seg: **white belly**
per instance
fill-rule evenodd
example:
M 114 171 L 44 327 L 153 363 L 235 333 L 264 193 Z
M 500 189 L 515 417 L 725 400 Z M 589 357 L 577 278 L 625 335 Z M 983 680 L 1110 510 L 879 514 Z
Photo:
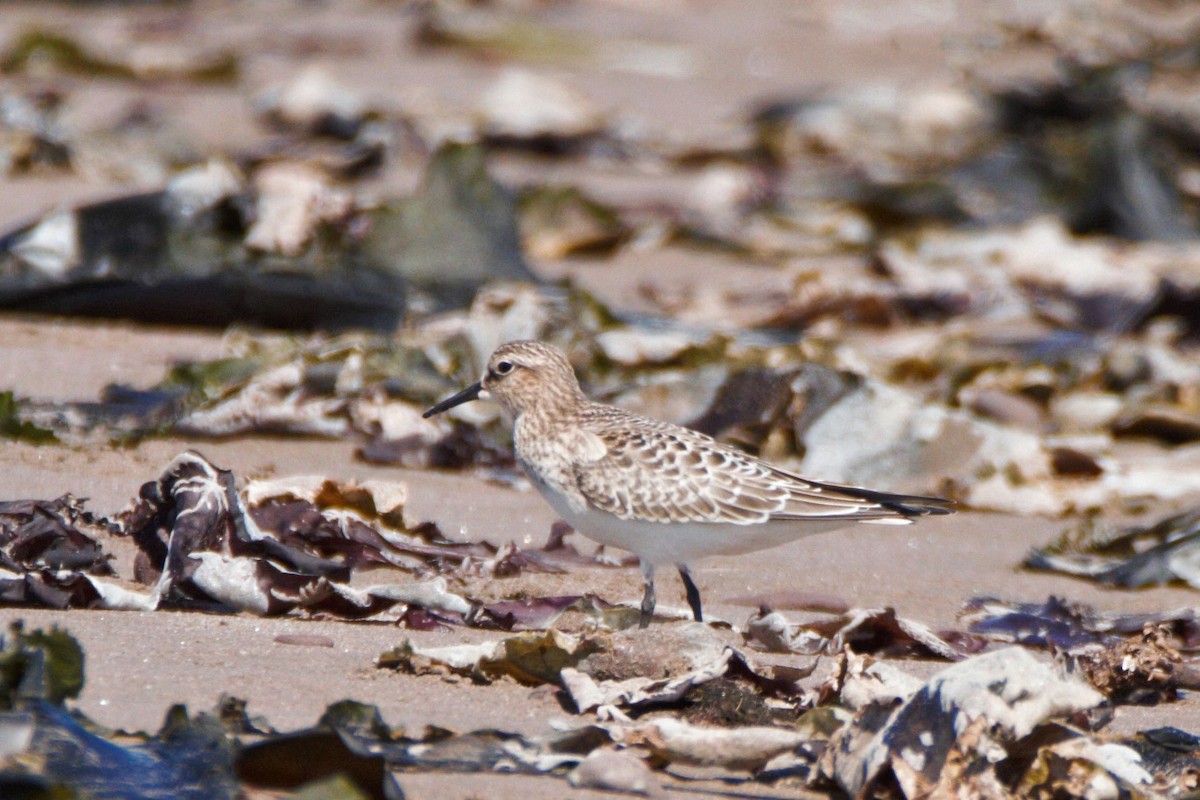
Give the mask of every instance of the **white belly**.
M 657 566 L 687 564 L 696 559 L 712 555 L 736 555 L 779 546 L 808 535 L 833 531 L 854 523 L 848 520 L 773 521 L 746 525 L 696 522 L 670 523 L 621 519 L 609 513 L 588 508 L 581 512 L 571 507 L 564 495 L 534 478 L 532 482 L 546 500 L 565 521 L 581 534 L 599 543 L 628 550 L 644 561 Z

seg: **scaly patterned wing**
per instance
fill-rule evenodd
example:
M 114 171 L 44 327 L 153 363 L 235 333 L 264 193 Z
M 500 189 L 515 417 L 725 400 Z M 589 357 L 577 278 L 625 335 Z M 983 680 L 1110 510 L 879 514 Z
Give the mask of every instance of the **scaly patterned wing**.
M 937 511 L 913 505 L 908 501 L 933 499 L 898 496 L 812 482 L 783 471 L 694 431 L 624 413 L 609 407 L 593 406 L 593 416 L 583 427 L 605 444 L 605 455 L 575 466 L 578 487 L 591 505 L 621 518 L 663 522 L 674 521 L 751 524 L 774 520 L 834 519 L 903 521 L 908 517 Z

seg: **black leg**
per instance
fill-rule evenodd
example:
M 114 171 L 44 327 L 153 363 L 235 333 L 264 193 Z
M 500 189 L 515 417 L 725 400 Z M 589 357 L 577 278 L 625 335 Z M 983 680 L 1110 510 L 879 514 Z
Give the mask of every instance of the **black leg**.
M 692 578 L 688 566 L 680 564 L 678 568 L 681 577 L 685 587 L 687 600 L 694 615 L 695 620 L 699 622 L 703 621 L 701 607 L 700 593 Z
M 639 625 L 640 628 L 647 628 L 651 621 L 656 603 L 654 584 L 654 567 L 643 562 L 641 568 L 644 578 L 644 594 L 641 606 L 641 615 Z

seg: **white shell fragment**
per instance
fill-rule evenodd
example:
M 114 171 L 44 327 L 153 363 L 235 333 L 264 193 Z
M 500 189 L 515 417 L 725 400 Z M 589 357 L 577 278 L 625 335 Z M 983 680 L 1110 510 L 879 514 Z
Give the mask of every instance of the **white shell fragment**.
M 257 220 L 246 235 L 245 244 L 248 248 L 288 256 L 298 256 L 312 239 L 317 223 L 325 221 L 335 221 L 345 218 L 354 208 L 354 200 L 349 192 L 332 187 L 327 178 L 316 169 L 302 164 L 284 162 L 263 167 L 254 175 L 254 183 L 258 191 Z
M 1077 678 L 1064 676 L 1024 648 L 1012 647 L 980 655 L 946 668 L 905 701 L 864 746 L 854 746 L 858 733 L 855 722 L 838 732 L 828 752 L 827 767 L 843 789 L 853 796 L 866 795 L 885 769 L 893 769 L 903 784 L 929 786 L 936 785 L 951 748 L 958 745 L 972 749 L 975 756 L 994 763 L 1005 756 L 1006 746 L 1027 737 L 1040 723 L 1096 707 L 1104 701 L 1104 696 Z
M 26 264 L 48 277 L 58 280 L 65 279 L 67 272 L 80 264 L 81 254 L 77 215 L 70 209 L 60 209 L 44 217 L 13 246 L 13 252 Z
M 486 134 L 518 138 L 533 138 L 547 136 L 570 138 L 586 136 L 600 132 L 605 126 L 604 117 L 597 107 L 581 93 L 560 80 L 519 68 L 508 68 L 484 93 L 478 109 Z
M 658 719 L 637 728 L 636 734 L 654 754 L 673 763 L 713 766 L 734 770 L 756 771 L 778 756 L 789 753 L 803 746 L 808 740 L 807 735 L 794 730 L 761 726 L 750 726 L 735 728 L 716 728 L 694 725 L 678 719 L 668 717 Z
M 360 120 L 368 111 L 367 103 L 359 92 L 337 80 L 323 64 L 311 64 L 300 70 L 287 84 L 271 88 L 255 102 L 259 109 L 285 123 L 306 129 L 316 128 L 329 118 L 336 118 L 351 123 Z

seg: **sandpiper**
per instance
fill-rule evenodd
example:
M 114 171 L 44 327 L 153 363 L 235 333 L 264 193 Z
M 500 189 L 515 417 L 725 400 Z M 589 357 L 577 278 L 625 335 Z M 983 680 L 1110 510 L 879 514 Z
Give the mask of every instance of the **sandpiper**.
M 696 558 L 721 554 L 740 554 L 780 545 L 806 535 L 834 530 L 852 523 L 907 524 L 918 516 L 952 513 L 951 501 L 930 497 L 886 493 L 807 480 L 687 428 L 643 417 L 609 405 L 590 401 L 583 393 L 566 356 L 556 348 L 536 341 L 515 341 L 499 346 L 491 355 L 481 380 L 424 412 L 427 418 L 474 399 L 494 399 L 513 420 L 515 457 L 548 503 L 577 531 L 598 542 L 631 551 L 639 557 L 645 586 L 640 624 L 647 627 L 655 608 L 654 568 L 674 564 L 679 570 L 694 618 L 702 621 L 700 594 L 687 565 Z

